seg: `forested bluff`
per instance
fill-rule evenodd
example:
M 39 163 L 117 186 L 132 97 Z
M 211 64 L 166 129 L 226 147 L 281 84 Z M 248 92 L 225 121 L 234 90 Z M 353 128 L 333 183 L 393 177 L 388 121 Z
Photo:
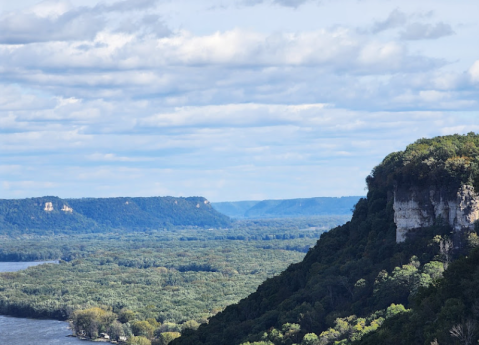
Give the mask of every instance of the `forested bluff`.
M 185 330 L 180 338 L 173 340 L 172 345 L 204 344 L 209 345 L 263 345 L 372 344 L 477 344 L 479 337 L 479 242 L 477 220 L 477 192 L 479 185 L 479 135 L 470 133 L 417 140 L 403 151 L 391 153 L 371 173 L 366 179 L 368 190 L 367 196 L 356 204 L 351 221 L 323 234 L 301 263 L 291 264 L 281 275 L 269 279 L 259 286 L 256 292 L 211 318 L 196 330 Z M 422 227 L 406 226 L 404 237 L 397 240 L 394 205 L 402 192 L 400 200 L 407 200 L 424 209 L 427 220 Z M 474 191 L 469 204 L 462 204 L 453 210 L 452 201 L 461 199 L 460 195 L 463 188 Z M 431 191 L 429 199 L 417 196 L 418 190 Z M 440 202 L 434 205 L 433 191 L 440 191 Z M 455 214 L 463 220 L 445 218 L 444 214 Z M 438 205 L 451 209 L 440 210 Z
M 152 229 L 167 229 L 179 226 L 214 227 L 214 228 L 227 227 L 231 225 L 231 221 L 229 217 L 216 211 L 211 205 L 209 201 L 202 197 L 132 197 L 64 199 L 53 196 L 24 199 L 0 199 L 0 234 L 19 234 L 24 233 L 45 234 L 46 229 L 52 233 L 83 233 L 102 232 L 121 229 L 129 231 Z

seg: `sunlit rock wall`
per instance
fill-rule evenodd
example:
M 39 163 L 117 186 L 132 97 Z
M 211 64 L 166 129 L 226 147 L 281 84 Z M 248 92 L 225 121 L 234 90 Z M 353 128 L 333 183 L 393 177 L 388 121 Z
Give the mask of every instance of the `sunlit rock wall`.
M 407 232 L 413 229 L 430 226 L 439 218 L 451 225 L 455 231 L 467 228 L 473 229 L 475 220 L 479 219 L 479 197 L 475 192 L 473 187 L 469 185 L 464 185 L 455 193 L 451 193 L 443 189 L 437 189 L 433 187 L 419 189 L 421 188 L 396 189 L 394 196 L 394 220 L 397 226 L 396 241 L 401 242 L 405 240 Z

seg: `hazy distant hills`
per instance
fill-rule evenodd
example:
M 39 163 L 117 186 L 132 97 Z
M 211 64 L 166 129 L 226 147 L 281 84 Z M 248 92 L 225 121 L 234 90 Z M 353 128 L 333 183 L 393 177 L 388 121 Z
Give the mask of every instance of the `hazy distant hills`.
M 225 227 L 230 225 L 230 219 L 212 208 L 210 203 L 204 197 L 190 197 L 186 198 L 164 197 L 129 198 L 130 197 L 106 198 L 62 199 L 53 196 L 26 199 L 0 200 L 0 233 L 9 233 L 13 230 L 21 233 L 40 232 L 45 230 L 67 232 L 88 232 L 101 231 L 107 229 L 156 229 L 175 226 Z
M 349 196 L 345 197 L 322 197 L 280 200 L 248 201 L 228 202 L 222 202 L 212 203 L 213 208 L 226 215 L 233 218 L 271 218 L 296 217 L 322 215 L 347 215 L 352 214 L 352 209 L 361 197 L 359 196 Z

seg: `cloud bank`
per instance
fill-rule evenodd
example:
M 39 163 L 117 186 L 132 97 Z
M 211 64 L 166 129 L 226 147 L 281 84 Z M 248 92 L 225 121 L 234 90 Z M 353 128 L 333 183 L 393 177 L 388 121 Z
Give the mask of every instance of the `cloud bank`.
M 347 0 L 337 2 L 297 1 L 252 1 L 226 5 L 214 2 L 130 0 L 102 2 L 78 1 L 41 1 L 33 6 L 14 6 L 0 13 L 0 189 L 4 198 L 55 194 L 64 197 L 135 195 L 202 195 L 215 201 L 250 199 L 353 195 L 364 194 L 364 178 L 383 156 L 419 138 L 479 130 L 479 59 L 467 49 L 479 31 L 473 15 L 453 16 L 454 12 L 472 13 L 466 0 L 452 6 L 427 2 L 419 8 L 412 1 L 384 3 L 372 0 L 359 3 Z M 364 9 L 364 16 L 351 17 L 344 13 L 344 8 Z

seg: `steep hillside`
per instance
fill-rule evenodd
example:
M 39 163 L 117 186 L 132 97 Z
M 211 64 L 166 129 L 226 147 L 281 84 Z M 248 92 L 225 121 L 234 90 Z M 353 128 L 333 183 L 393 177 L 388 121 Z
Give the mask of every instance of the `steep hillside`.
M 233 218 L 272 218 L 295 217 L 320 216 L 325 215 L 350 215 L 354 206 L 361 197 L 357 196 L 350 196 L 348 197 L 322 197 L 297 199 L 275 200 L 251 201 L 229 202 L 212 203 L 213 208 Z
M 440 344 L 467 343 L 460 339 L 468 329 L 479 329 L 477 307 L 479 300 L 473 286 L 479 276 L 477 252 L 450 265 L 451 260 L 467 254 L 470 249 L 479 245 L 479 240 L 474 226 L 473 205 L 478 196 L 474 191 L 467 200 L 472 204 L 453 205 L 446 202 L 459 198 L 461 189 L 477 190 L 479 174 L 479 136 L 472 133 L 464 136 L 458 135 L 419 140 L 404 151 L 390 154 L 367 178 L 368 194 L 356 204 L 351 221 L 324 234 L 301 263 L 292 265 L 280 275 L 264 282 L 257 291 L 237 304 L 228 307 L 196 331 L 187 331 L 171 344 L 177 345 L 196 344 L 220 345 L 253 344 L 261 345 L 300 344 L 304 345 L 365 343 L 370 344 L 430 344 L 437 338 Z M 404 193 L 404 198 L 427 218 L 427 222 L 416 228 L 413 221 L 403 228 L 402 237 L 397 241 L 397 193 Z M 416 190 L 431 190 L 431 200 L 418 197 Z M 431 206 L 435 191 L 443 191 L 438 204 Z M 477 343 L 478 333 L 473 331 L 467 344 Z M 457 216 L 470 215 L 457 227 Z M 444 219 L 441 215 L 446 213 L 455 215 L 452 219 Z
M 201 197 L 178 198 L 170 197 L 124 198 L 107 198 L 61 199 L 57 197 L 50 196 L 39 198 L 7 200 L 0 200 L 0 233 L 6 234 L 19 233 L 42 233 L 46 231 L 63 232 L 92 232 L 113 229 L 140 230 L 161 228 L 175 226 L 224 227 L 230 225 L 229 218 L 213 209 L 208 201 Z

